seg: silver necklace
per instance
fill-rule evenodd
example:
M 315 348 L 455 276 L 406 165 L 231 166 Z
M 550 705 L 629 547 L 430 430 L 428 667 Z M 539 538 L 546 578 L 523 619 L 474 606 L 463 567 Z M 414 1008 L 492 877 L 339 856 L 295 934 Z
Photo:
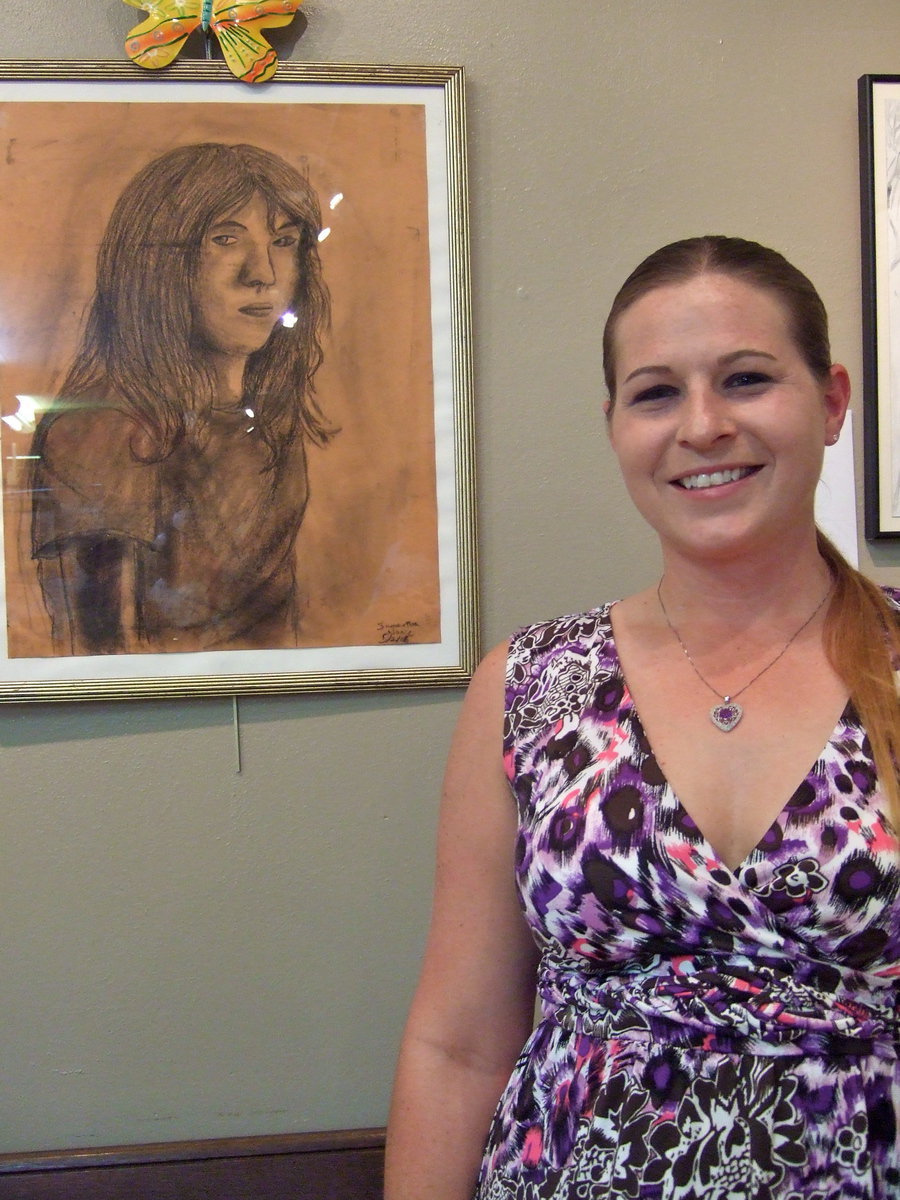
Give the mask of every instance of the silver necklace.
M 713 724 L 723 732 L 729 732 L 735 728 L 743 716 L 743 707 L 736 702 L 737 698 L 779 661 L 791 645 L 810 624 L 822 608 L 833 590 L 833 582 L 829 587 L 822 599 L 811 614 L 788 640 L 775 657 L 736 692 L 730 695 L 723 695 L 717 691 L 701 673 L 686 647 L 679 633 L 670 620 L 661 596 L 662 578 L 656 590 L 660 607 L 665 620 L 691 667 L 702 683 L 720 699 L 721 703 L 714 705 L 710 710 L 709 715 Z

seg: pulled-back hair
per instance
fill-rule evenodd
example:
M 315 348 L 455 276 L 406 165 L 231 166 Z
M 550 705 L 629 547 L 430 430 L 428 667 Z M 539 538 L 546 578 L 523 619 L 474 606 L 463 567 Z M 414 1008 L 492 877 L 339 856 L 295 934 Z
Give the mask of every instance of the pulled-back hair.
M 817 531 L 818 547 L 834 578 L 834 590 L 826 615 L 823 638 L 828 660 L 847 688 L 868 735 L 880 781 L 896 831 L 900 833 L 900 700 L 894 672 L 900 665 L 900 621 L 878 587 L 852 567 L 821 531 Z M 657 288 L 680 284 L 704 274 L 722 274 L 771 293 L 784 307 L 793 340 L 814 377 L 824 382 L 832 366 L 826 308 L 811 281 L 778 252 L 746 239 L 709 235 L 676 241 L 652 253 L 630 274 L 614 299 L 603 333 L 603 368 L 612 412 L 616 396 L 616 332 L 620 318 L 636 301 Z
M 79 400 L 109 401 L 129 412 L 141 426 L 151 447 L 150 460 L 165 459 L 186 434 L 202 437 L 204 422 L 217 398 L 215 375 L 197 345 L 195 289 L 203 238 L 210 226 L 261 194 L 271 220 L 281 212 L 299 227 L 297 286 L 290 306 L 298 321 L 291 329 L 277 323 L 265 345 L 249 357 L 244 371 L 244 395 L 274 465 L 298 434 L 323 444 L 334 433 L 314 399 L 313 378 L 322 360 L 320 337 L 330 318 L 329 295 L 322 279 L 318 247 L 321 218 L 318 201 L 308 181 L 282 158 L 253 145 L 207 143 L 181 146 L 151 161 L 127 184 L 115 204 L 98 253 L 96 287 L 80 348 L 61 388 L 62 404 Z
M 603 360 L 605 380 L 611 403 L 615 402 L 615 333 L 621 315 L 644 295 L 660 287 L 680 284 L 702 274 L 724 274 L 758 288 L 772 292 L 787 310 L 794 342 L 813 374 L 822 381 L 827 377 L 832 364 L 826 310 L 817 291 L 809 279 L 778 252 L 748 240 L 717 235 L 708 235 L 681 240 L 662 247 L 643 260 L 628 277 L 615 297 L 606 322 L 603 339 Z

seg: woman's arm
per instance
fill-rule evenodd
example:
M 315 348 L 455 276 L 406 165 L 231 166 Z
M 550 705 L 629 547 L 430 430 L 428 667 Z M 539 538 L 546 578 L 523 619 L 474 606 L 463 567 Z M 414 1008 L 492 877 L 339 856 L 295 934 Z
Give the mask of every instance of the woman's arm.
M 122 613 L 124 541 L 120 538 L 97 536 L 75 538 L 38 559 L 38 571 L 45 607 L 50 617 L 53 641 L 66 654 L 97 654 L 122 652 L 126 647 Z
M 401 1048 L 389 1124 L 385 1200 L 471 1200 L 490 1118 L 532 1024 L 537 952 L 521 912 L 514 888 L 514 859 L 517 825 L 515 805 L 502 766 L 503 696 L 506 644 L 489 653 L 473 678 L 462 709 L 447 766 L 440 817 L 434 907 L 421 978 L 412 1005 Z
M 159 464 L 136 460 L 131 446 L 140 441 L 141 431 L 132 418 L 115 409 L 84 400 L 45 414 L 38 426 L 30 448 L 33 461 L 30 480 L 32 502 L 31 551 L 36 562 L 45 608 L 50 618 L 54 648 L 60 654 L 121 653 L 131 648 L 138 622 L 135 607 L 135 558 L 139 547 L 153 547 L 158 532 L 156 516 Z

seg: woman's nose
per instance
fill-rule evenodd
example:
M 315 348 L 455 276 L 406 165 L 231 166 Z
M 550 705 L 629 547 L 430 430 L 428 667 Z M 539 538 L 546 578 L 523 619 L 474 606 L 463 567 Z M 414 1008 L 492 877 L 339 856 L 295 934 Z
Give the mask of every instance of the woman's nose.
M 732 412 L 728 400 L 712 388 L 701 386 L 689 390 L 681 407 L 681 419 L 679 429 L 679 441 L 694 446 L 710 446 L 720 439 L 733 436 L 736 428 Z
M 267 243 L 255 243 L 248 248 L 246 255 L 241 265 L 241 281 L 248 286 L 272 286 L 276 280 L 275 271 Z

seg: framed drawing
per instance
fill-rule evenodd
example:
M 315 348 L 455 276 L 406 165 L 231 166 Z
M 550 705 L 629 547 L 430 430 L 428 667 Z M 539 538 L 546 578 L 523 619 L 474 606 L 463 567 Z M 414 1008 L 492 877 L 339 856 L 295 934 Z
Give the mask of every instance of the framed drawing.
M 476 562 L 463 74 L 460 68 L 281 64 L 276 81 L 253 89 L 234 81 L 221 63 L 178 62 L 159 77 L 126 63 L 0 63 L 2 265 L 0 269 L 0 433 L 3 553 L 0 700 L 17 701 L 210 695 L 461 684 L 477 659 Z
M 900 537 L 900 76 L 867 75 L 858 79 L 862 245 L 865 489 L 865 530 L 868 540 Z

